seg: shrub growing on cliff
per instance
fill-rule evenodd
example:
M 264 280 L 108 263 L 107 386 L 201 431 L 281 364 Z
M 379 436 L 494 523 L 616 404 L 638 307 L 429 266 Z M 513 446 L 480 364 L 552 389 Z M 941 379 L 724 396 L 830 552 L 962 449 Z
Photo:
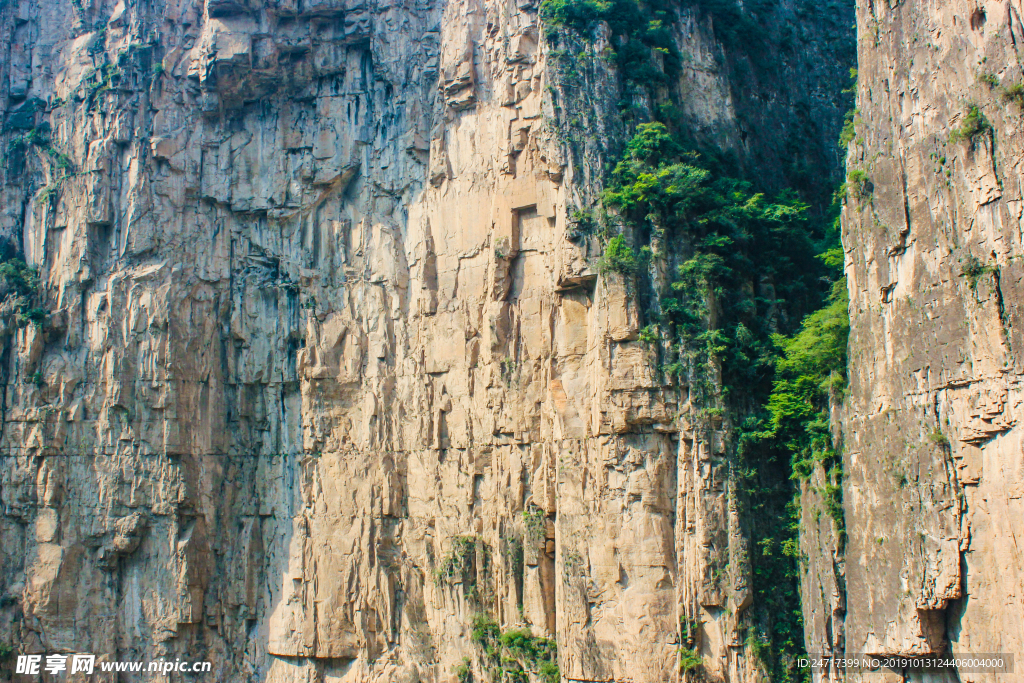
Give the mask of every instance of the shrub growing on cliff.
M 531 671 L 537 674 L 544 683 L 556 683 L 560 680 L 557 662 L 557 647 L 554 641 L 532 635 L 528 629 L 511 629 L 502 633 L 499 639 L 501 647 L 502 660 L 505 664 L 505 668 L 513 672 L 517 670 L 522 672 Z
M 542 0 L 540 13 L 545 26 L 545 36 L 552 44 L 558 40 L 560 30 L 572 31 L 589 40 L 591 31 L 598 21 L 606 21 L 612 37 L 609 53 L 623 80 L 645 88 L 668 82 L 680 72 L 682 60 L 669 26 L 675 11 L 661 0 L 648 0 L 641 2 L 634 0 Z M 565 52 L 559 54 L 562 59 L 561 66 L 575 81 L 580 74 L 572 59 L 565 59 Z
M 793 474 L 803 478 L 809 477 L 814 464 L 836 458 L 830 430 L 829 410 L 831 401 L 842 396 L 846 386 L 847 344 L 849 333 L 848 298 L 845 277 L 835 282 L 827 305 L 805 317 L 798 333 L 789 338 L 777 334 L 773 339 L 783 354 L 777 365 L 777 376 L 767 406 L 770 417 L 768 429 L 762 436 L 776 440 L 793 456 Z M 841 263 L 841 250 L 833 250 L 824 256 Z
M 847 175 L 847 182 L 845 186 L 855 197 L 862 198 L 868 197 L 872 194 L 874 187 L 872 182 L 866 172 L 861 169 L 856 169 L 850 171 Z
M 27 266 L 23 260 L 15 257 L 4 261 L 0 266 L 0 279 L 2 279 L 6 294 L 27 297 L 35 294 L 39 286 L 39 278 L 36 270 Z
M 477 567 L 478 554 L 485 561 L 487 556 L 487 548 L 481 540 L 473 536 L 459 536 L 452 539 L 452 545 L 450 550 L 441 560 L 435 570 L 434 575 L 435 580 L 438 585 L 453 585 L 461 582 L 467 599 L 478 599 L 480 591 L 483 567 Z
M 500 629 L 496 622 L 488 615 L 484 614 L 479 614 L 474 617 L 472 626 L 471 639 L 484 650 L 486 655 L 491 656 L 491 650 L 498 641 L 500 634 Z
M 835 458 L 829 427 L 829 400 L 845 386 L 845 342 L 848 326 L 841 249 L 827 250 L 838 241 L 838 223 L 813 216 L 811 208 L 792 189 L 771 195 L 756 191 L 751 181 L 726 175 L 713 156 L 688 151 L 681 136 L 661 122 L 641 125 L 613 172 L 603 197 L 606 206 L 616 209 L 641 245 L 646 235 L 658 234 L 666 272 L 676 275 L 660 292 L 640 274 L 637 290 L 655 300 L 650 329 L 659 331 L 662 368 L 686 385 L 693 427 L 705 440 L 724 427 L 727 434 L 726 454 L 736 492 L 751 521 L 751 584 L 756 599 L 744 618 L 759 635 L 749 653 L 762 660 L 767 677 L 776 682 L 805 680 L 806 675 L 791 662 L 804 651 L 799 592 L 800 568 L 798 488 L 791 478 L 809 452 Z M 841 517 L 837 469 L 825 494 L 829 513 Z M 839 203 L 821 212 L 837 218 Z M 699 664 L 685 656 L 681 664 Z
M 771 375 L 773 348 L 769 339 L 773 323 L 762 314 L 777 305 L 768 293 L 799 306 L 815 291 L 820 266 L 815 263 L 807 223 L 808 206 L 792 193 L 782 193 L 772 199 L 753 191 L 749 182 L 714 174 L 703 166 L 700 155 L 687 151 L 663 123 L 641 125 L 614 170 L 603 200 L 642 234 L 646 230 L 659 231 L 666 244 L 685 243 L 670 291 L 661 294 L 659 327 L 677 358 L 664 364 L 670 374 L 686 375 L 692 391 L 708 394 L 703 378 L 714 361 L 720 359 L 725 385 L 750 390 L 752 385 L 764 385 Z M 711 311 L 716 311 L 717 324 L 709 325 Z
M 994 88 L 999 86 L 999 79 L 994 73 L 988 72 L 983 72 L 978 74 L 978 81 L 986 85 L 990 88 Z
M 528 629 L 511 629 L 501 634 L 499 641 L 510 656 L 520 660 L 533 663 L 550 658 L 555 650 L 554 642 L 544 638 L 534 637 Z
M 969 255 L 964 261 L 960 275 L 966 279 L 971 289 L 976 291 L 979 280 L 985 275 L 995 273 L 997 269 L 997 266 L 987 265 L 979 259 L 973 255 Z
M 39 330 L 44 328 L 49 317 L 48 313 L 44 308 L 37 307 L 17 311 L 16 319 L 21 327 L 29 324 L 35 325 Z
M 540 9 L 541 18 L 546 22 L 555 26 L 566 27 L 582 33 L 589 29 L 594 22 L 605 18 L 612 7 L 612 3 L 608 0 L 543 0 Z
M 680 673 L 686 673 L 695 670 L 702 666 L 703 661 L 699 654 L 694 650 L 682 646 L 679 651 L 680 657 L 679 661 L 680 665 Z
M 598 263 L 598 270 L 603 274 L 614 272 L 624 275 L 632 275 L 636 273 L 640 264 L 637 256 L 622 236 L 616 236 L 611 239 L 605 249 L 604 253 Z
M 971 104 L 960 126 L 952 131 L 950 135 L 950 142 L 968 142 L 973 144 L 978 138 L 992 130 L 991 124 L 977 105 Z
M 470 666 L 470 662 L 469 658 L 464 657 L 461 663 L 454 666 L 452 672 L 455 678 L 458 683 L 471 683 L 472 679 L 472 672 Z
M 671 213 L 681 217 L 707 199 L 706 186 L 710 179 L 710 171 L 693 165 L 697 155 L 684 153 L 678 142 L 663 123 L 656 122 L 639 125 L 637 132 L 627 145 L 625 157 L 613 170 L 613 183 L 603 194 L 604 203 L 618 209 L 634 219 L 642 219 L 643 211 L 652 210 L 663 214 Z
M 679 156 L 682 150 L 678 142 L 663 123 L 654 122 L 641 124 L 637 127 L 637 131 L 627 144 L 626 149 L 627 159 L 657 166 L 660 162 L 673 159 Z
M 646 345 L 651 345 L 657 343 L 660 338 L 659 331 L 655 325 L 647 325 L 638 332 L 638 341 Z
M 1021 83 L 1017 83 L 1004 88 L 1002 92 L 1002 96 L 1005 101 L 1014 103 L 1020 106 L 1024 106 L 1024 84 Z
M 532 672 L 544 683 L 557 683 L 560 679 L 557 658 L 557 644 L 552 640 L 535 636 L 527 629 L 512 629 L 502 632 L 497 623 L 488 615 L 478 615 L 474 617 L 471 638 L 483 651 L 485 660 L 491 665 L 490 676 L 493 683 L 503 683 L 507 681 L 529 681 L 528 672 Z
M 546 531 L 547 517 L 543 510 L 535 505 L 531 504 L 522 512 L 526 536 L 532 543 L 536 544 L 545 539 L 546 535 Z
M 8 312 L 13 312 L 15 320 L 19 326 L 33 324 L 40 328 L 44 328 L 49 315 L 46 309 L 32 305 L 37 302 L 40 289 L 39 275 L 37 270 L 28 266 L 21 257 L 20 253 L 10 239 L 0 239 L 0 296 L 5 304 Z
M 857 110 L 851 110 L 845 115 L 843 127 L 840 134 L 839 143 L 840 147 L 844 150 L 856 137 L 856 118 Z

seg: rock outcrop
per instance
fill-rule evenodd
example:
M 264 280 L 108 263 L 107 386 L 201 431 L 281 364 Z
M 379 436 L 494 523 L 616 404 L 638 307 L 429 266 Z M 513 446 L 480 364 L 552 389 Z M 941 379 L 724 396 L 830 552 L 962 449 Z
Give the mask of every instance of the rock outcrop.
M 858 7 L 859 67 L 856 131 L 847 164 L 851 174 L 843 222 L 851 312 L 850 390 L 839 419 L 845 446 L 845 514 L 848 533 L 845 570 L 826 553 L 811 559 L 824 599 L 805 607 L 813 633 L 809 648 L 886 655 L 1020 653 L 1024 636 L 1019 542 L 1023 462 L 1020 420 L 1022 400 L 1021 239 L 1021 46 L 1024 41 L 1020 2 L 864 3 Z M 962 681 L 996 680 L 995 674 L 960 673 Z M 1019 680 L 1020 673 L 1000 675 L 998 680 Z M 891 680 L 891 671 L 865 678 Z M 923 672 L 904 672 L 916 680 Z
M 25 652 L 93 652 L 109 660 L 209 659 L 218 681 L 449 681 L 464 661 L 482 676 L 487 663 L 472 636 L 474 616 L 556 641 L 563 680 L 652 683 L 677 679 L 680 646 L 697 645 L 711 677 L 751 681 L 760 675 L 744 645 L 740 616 L 751 600 L 743 527 L 719 458 L 726 436 L 696 439 L 686 430 L 686 400 L 660 377 L 638 336 L 642 312 L 621 279 L 598 276 L 599 240 L 579 226 L 575 211 L 592 203 L 628 129 L 618 114 L 622 81 L 601 56 L 610 46 L 604 31 L 580 48 L 592 65 L 579 88 L 568 87 L 532 2 L 337 0 L 59 0 L 14 0 L 0 5 L 0 100 L 6 104 L 0 232 L 40 274 L 39 299 L 47 312 L 22 325 L 7 311 L 2 362 L 0 636 Z M 858 370 L 849 411 L 850 471 L 875 453 L 865 444 L 892 428 L 884 409 L 916 405 L 928 432 L 939 409 L 954 450 L 928 447 L 931 466 L 910 470 L 906 504 L 930 513 L 912 570 L 919 592 L 891 607 L 899 629 L 873 632 L 851 612 L 846 628 L 885 649 L 931 638 L 929 616 L 914 633 L 900 619 L 938 614 L 957 598 L 971 497 L 958 497 L 972 471 L 980 488 L 1010 481 L 981 475 L 982 454 L 1009 447 L 1015 402 L 1002 330 L 1016 310 L 996 293 L 1011 276 L 1009 222 L 1012 190 L 986 175 L 984 150 L 965 147 L 948 159 L 970 159 L 990 213 L 974 230 L 1004 259 L 971 290 L 945 270 L 959 298 L 941 300 L 971 325 L 987 369 L 928 373 L 911 400 L 899 384 L 877 408 L 873 391 L 903 372 L 892 367 L 869 383 Z M 777 188 L 790 171 L 812 184 L 836 175 L 842 63 L 811 26 L 789 39 L 809 45 L 802 58 L 772 53 L 773 73 L 720 37 L 699 7 L 679 7 L 671 25 L 687 60 L 678 81 L 684 118 Z M 877 276 L 850 246 L 859 344 L 883 343 L 866 316 L 877 315 Z M 880 520 L 851 496 L 851 552 L 860 553 Z M 878 553 L 917 538 L 918 525 L 886 522 L 891 545 L 869 546 Z M 980 525 L 971 549 L 1010 538 Z M 767 15 L 776 30 L 794 17 L 784 6 Z M 787 146 L 811 150 L 794 171 Z M 846 20 L 841 8 L 829 12 L 828 32 Z M 993 510 L 991 525 L 1013 523 Z M 945 382 L 939 403 L 927 392 Z M 635 110 L 652 104 L 634 94 Z

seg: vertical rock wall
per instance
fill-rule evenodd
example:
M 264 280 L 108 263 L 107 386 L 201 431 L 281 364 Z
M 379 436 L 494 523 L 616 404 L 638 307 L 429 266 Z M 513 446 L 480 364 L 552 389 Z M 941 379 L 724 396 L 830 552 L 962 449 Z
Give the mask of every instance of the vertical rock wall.
M 567 144 L 569 94 L 544 45 L 535 5 L 528 2 L 373 2 L 361 0 L 194 1 L 18 0 L 0 5 L 0 98 L 6 104 L 0 230 L 40 272 L 45 324 L 21 324 L 5 309 L 0 487 L 0 635 L 28 652 L 94 652 L 109 659 L 208 658 L 219 681 L 448 681 L 464 656 L 479 670 L 480 653 L 469 638 L 474 614 L 558 640 L 562 677 L 580 681 L 667 681 L 677 676 L 681 616 L 700 625 L 708 670 L 725 679 L 756 678 L 737 627 L 750 598 L 741 560 L 721 571 L 743 547 L 742 524 L 723 482 L 722 435 L 695 442 L 678 416 L 689 408 L 674 387 L 663 386 L 637 337 L 642 313 L 623 282 L 597 275 L 598 239 L 576 233 L 570 211 L 595 199 L 608 149 L 621 141 L 615 74 L 596 67 L 589 104 L 603 141 Z M 680 83 L 689 120 L 744 158 L 770 147 L 790 125 L 768 115 L 794 106 L 793 94 L 758 86 L 769 108 L 733 98 L 732 75 L 708 20 L 681 10 L 676 37 L 690 58 Z M 840 111 L 826 91 L 817 142 L 833 138 Z M 743 107 L 759 112 L 764 130 L 751 130 Z M 586 47 L 596 64 L 606 41 Z M 800 65 L 796 86 L 812 78 Z
M 850 389 L 841 420 L 845 443 L 847 552 L 844 607 L 839 590 L 824 599 L 809 618 L 821 635 L 830 613 L 845 617 L 846 652 L 892 654 L 1021 652 L 1024 629 L 1022 561 L 1017 539 L 1021 531 L 1024 466 L 1021 375 L 1024 370 L 1021 307 L 1022 205 L 1021 95 L 1024 28 L 1020 2 L 976 2 L 858 3 L 859 69 L 857 136 L 849 150 L 850 188 L 843 218 L 851 312 Z M 842 647 L 842 619 L 833 619 L 832 639 Z M 961 673 L 962 681 L 996 680 L 993 675 Z M 819 557 L 814 571 L 828 575 L 827 557 Z M 1019 673 L 998 680 L 1019 680 Z

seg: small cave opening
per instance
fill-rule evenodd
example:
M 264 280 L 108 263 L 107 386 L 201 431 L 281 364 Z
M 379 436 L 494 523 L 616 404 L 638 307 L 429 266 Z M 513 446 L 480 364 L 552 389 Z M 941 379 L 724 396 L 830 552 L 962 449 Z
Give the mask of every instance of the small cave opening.
M 970 25 L 972 30 L 979 30 L 984 26 L 986 19 L 986 13 L 984 9 L 980 7 L 977 7 L 970 16 Z

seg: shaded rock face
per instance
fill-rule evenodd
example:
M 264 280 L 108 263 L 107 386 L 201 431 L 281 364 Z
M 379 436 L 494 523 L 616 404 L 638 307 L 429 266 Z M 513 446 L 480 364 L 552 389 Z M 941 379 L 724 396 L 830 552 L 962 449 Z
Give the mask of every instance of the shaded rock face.
M 1024 630 L 1020 599 L 1024 590 L 1018 541 L 1022 508 L 1021 376 L 1024 345 L 1020 305 L 1021 259 L 1021 101 L 1012 87 L 1022 82 L 1020 51 L 1023 39 L 1020 2 L 863 3 L 857 8 L 860 50 L 857 138 L 850 147 L 849 169 L 856 171 L 843 216 L 851 315 L 850 390 L 841 419 L 845 442 L 845 511 L 849 539 L 845 571 L 846 605 L 837 589 L 809 613 L 818 651 L 830 640 L 842 647 L 844 616 L 846 651 L 885 654 L 1020 652 Z M 994 680 L 993 675 L 961 674 L 961 680 Z
M 464 657 L 480 657 L 469 633 L 475 613 L 558 640 L 562 677 L 584 681 L 667 681 L 677 676 L 681 616 L 701 625 L 697 644 L 715 676 L 756 679 L 756 667 L 745 657 L 739 615 L 751 602 L 742 523 L 725 483 L 722 435 L 696 441 L 678 416 L 692 408 L 661 381 L 637 336 L 642 316 L 623 281 L 597 275 L 598 240 L 575 232 L 570 209 L 596 197 L 604 146 L 571 147 L 560 137 L 568 95 L 549 64 L 535 5 L 528 2 L 373 2 L 330 0 L 127 2 L 18 0 L 0 6 L 0 86 L 9 148 L 0 203 L 0 234 L 13 240 L 40 272 L 46 323 L 4 328 L 0 635 L 30 652 L 93 652 L 111 659 L 207 659 L 223 681 L 447 681 Z M 708 21 L 683 11 L 676 39 L 692 58 L 682 83 L 701 83 L 685 115 L 743 157 L 746 145 L 765 150 L 776 130 L 762 109 L 763 132 L 748 131 L 734 105 L 730 75 Z M 818 144 L 835 136 L 840 109 L 825 96 Z M 598 94 L 614 106 L 616 82 L 605 68 Z

